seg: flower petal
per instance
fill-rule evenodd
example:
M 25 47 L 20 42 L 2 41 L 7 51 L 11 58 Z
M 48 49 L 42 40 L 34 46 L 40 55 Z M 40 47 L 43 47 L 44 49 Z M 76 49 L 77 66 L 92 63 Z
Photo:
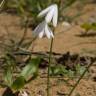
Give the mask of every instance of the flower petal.
M 44 29 L 43 31 L 39 33 L 39 38 L 42 38 L 44 34 Z
M 46 22 L 49 23 L 50 23 L 53 17 L 54 13 L 54 8 L 50 9 L 50 10 L 45 18 Z
M 44 30 L 46 23 L 44 20 L 43 22 L 42 22 L 34 29 L 33 34 L 34 35 L 36 36 Z
M 53 39 L 54 37 L 52 30 L 48 27 L 48 29 L 50 32 L 50 37 L 51 35 Z
M 45 29 L 45 33 L 48 39 L 49 38 L 50 40 L 50 35 L 51 37 L 50 32 L 48 28 L 48 25 L 46 23 Z
M 53 21 L 53 26 L 56 27 L 57 26 L 58 16 L 58 8 L 56 4 L 55 3 L 54 8 Z
M 51 6 L 47 8 L 42 11 L 38 14 L 38 17 L 42 17 L 46 15 L 49 11 L 51 8 Z

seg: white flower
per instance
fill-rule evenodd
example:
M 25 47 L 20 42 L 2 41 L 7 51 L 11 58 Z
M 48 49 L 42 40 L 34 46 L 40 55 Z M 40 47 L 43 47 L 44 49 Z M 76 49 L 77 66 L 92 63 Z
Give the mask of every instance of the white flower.
M 44 21 L 42 22 L 37 26 L 33 32 L 33 35 L 38 36 L 40 37 L 38 38 L 41 38 L 46 35 L 48 39 L 49 38 L 50 40 L 50 37 L 54 38 L 53 32 L 51 30 L 46 22 L 47 21 Z
M 58 8 L 56 4 L 54 4 L 43 10 L 43 11 L 41 11 L 39 14 L 38 17 L 42 17 L 45 16 L 45 19 L 47 23 L 50 23 L 52 19 L 53 25 L 55 27 L 57 26 L 57 21 L 58 21 Z M 45 16 L 46 15 L 46 16 Z

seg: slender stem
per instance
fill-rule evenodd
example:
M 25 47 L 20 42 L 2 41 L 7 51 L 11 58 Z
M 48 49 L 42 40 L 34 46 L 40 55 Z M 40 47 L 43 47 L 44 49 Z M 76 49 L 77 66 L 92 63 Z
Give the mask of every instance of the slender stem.
M 92 61 L 85 70 L 76 83 L 68 95 L 69 96 L 71 96 L 73 92 L 81 80 L 84 76 L 85 74 L 92 65 L 93 63 Z
M 28 22 L 29 24 L 28 20 L 27 18 L 25 26 L 24 33 L 21 39 L 18 44 L 18 46 L 20 46 L 24 40 L 26 36 L 28 27 Z
M 0 8 L 2 8 L 5 2 L 5 0 L 2 0 L 0 4 Z
M 53 42 L 53 38 L 52 37 L 51 42 L 50 48 L 49 59 L 48 69 L 47 82 L 47 96 L 50 96 L 50 67 L 51 63 L 52 53 Z

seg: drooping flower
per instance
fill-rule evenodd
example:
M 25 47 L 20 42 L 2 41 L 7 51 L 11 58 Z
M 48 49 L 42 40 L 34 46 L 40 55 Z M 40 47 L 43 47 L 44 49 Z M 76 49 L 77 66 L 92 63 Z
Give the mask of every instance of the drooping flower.
M 38 38 L 41 38 L 46 35 L 48 39 L 49 38 L 50 40 L 50 37 L 54 38 L 53 32 L 51 30 L 46 22 L 47 21 L 44 21 L 42 22 L 37 26 L 33 32 L 33 35 L 38 36 L 40 37 Z
M 52 19 L 53 25 L 55 28 L 57 26 L 58 16 L 58 8 L 56 4 L 54 4 L 50 6 L 45 9 L 39 13 L 38 17 L 41 17 L 45 16 L 45 19 L 47 23 L 50 23 Z

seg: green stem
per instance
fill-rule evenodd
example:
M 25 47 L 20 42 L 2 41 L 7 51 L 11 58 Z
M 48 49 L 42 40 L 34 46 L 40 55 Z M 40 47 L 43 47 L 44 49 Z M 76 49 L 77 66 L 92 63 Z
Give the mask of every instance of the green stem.
M 25 26 L 24 33 L 21 39 L 17 45 L 19 47 L 21 45 L 25 38 L 27 33 L 28 25 L 29 22 L 27 18 Z
M 2 0 L 0 4 L 0 8 L 2 8 L 5 2 L 5 0 Z
M 69 96 L 71 96 L 73 92 L 81 80 L 84 76 L 87 71 L 88 71 L 91 66 L 92 66 L 93 62 L 91 62 L 85 70 L 76 83 L 68 95 Z
M 52 53 L 53 41 L 53 37 L 51 40 L 50 50 L 49 59 L 48 69 L 47 82 L 47 96 L 50 96 L 50 67 L 51 63 Z

